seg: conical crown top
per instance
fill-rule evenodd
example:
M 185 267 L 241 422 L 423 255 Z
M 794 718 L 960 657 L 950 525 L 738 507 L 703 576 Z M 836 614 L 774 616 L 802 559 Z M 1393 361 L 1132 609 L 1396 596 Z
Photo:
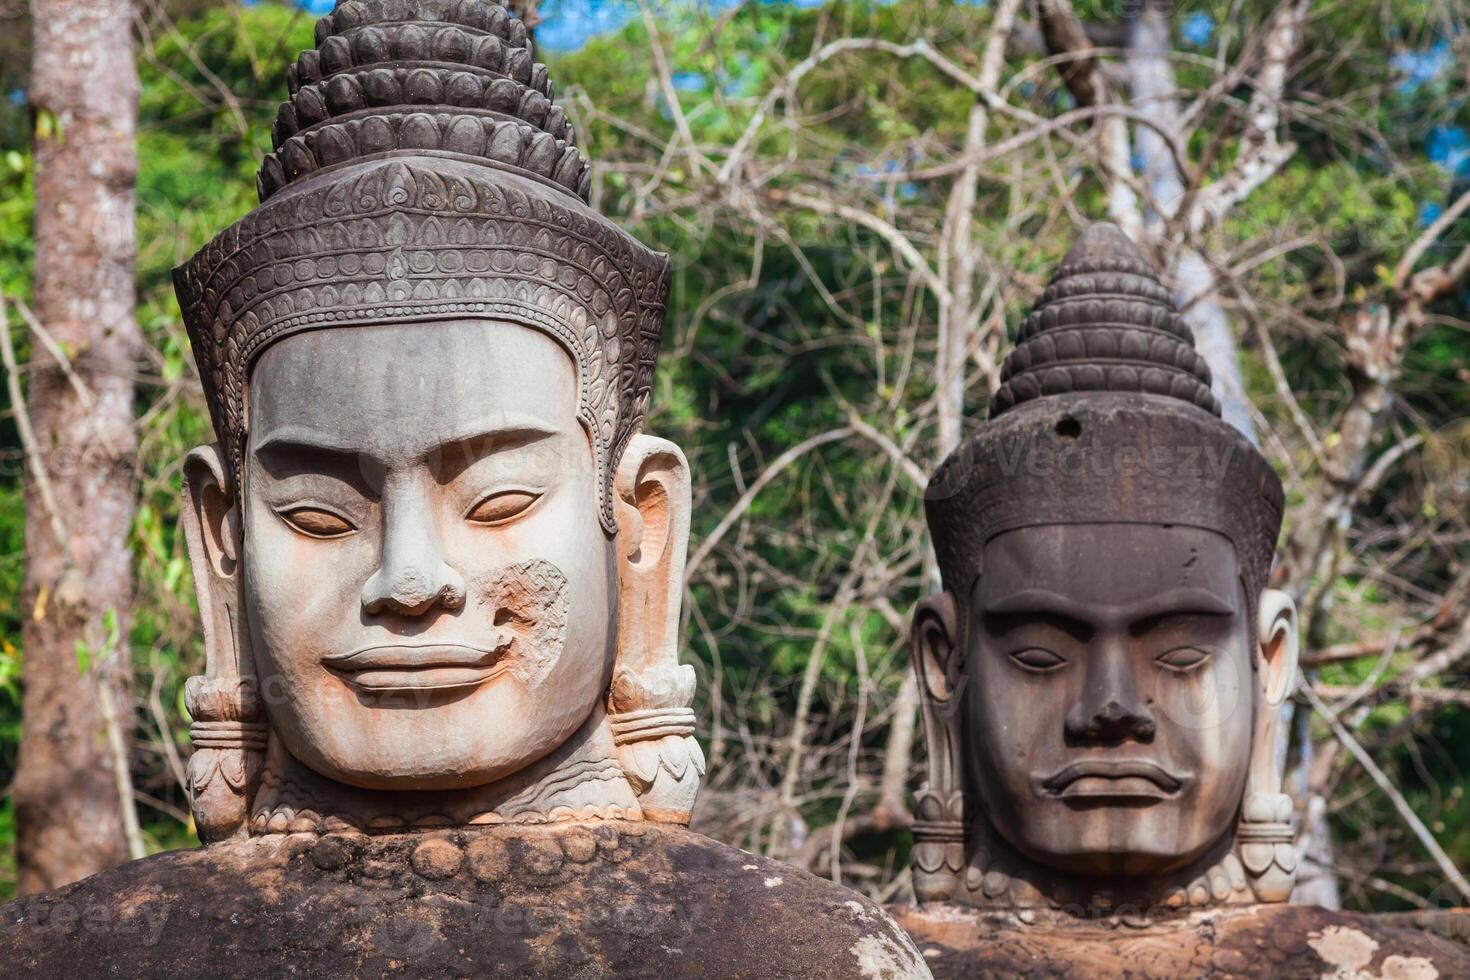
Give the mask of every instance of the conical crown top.
M 1192 332 L 1176 310 L 1169 293 L 1133 242 L 1115 224 L 1097 223 L 1087 228 L 1059 265 L 1043 295 L 1018 330 L 1015 347 L 1002 365 L 1001 384 L 989 404 L 992 419 L 1028 401 L 1051 395 L 1088 391 L 1144 393 L 1177 398 L 1219 416 L 1220 407 L 1210 388 L 1211 372 L 1195 350 Z
M 281 105 L 273 130 L 274 152 L 265 158 L 257 178 L 262 202 L 294 181 L 359 160 L 405 155 L 466 159 L 531 177 L 586 200 L 589 183 L 588 164 L 574 143 L 574 134 L 563 110 L 552 104 L 553 89 L 545 66 L 534 62 L 524 25 L 494 0 L 340 0 L 334 10 L 316 24 L 316 49 L 303 52 L 288 72 L 289 99 Z

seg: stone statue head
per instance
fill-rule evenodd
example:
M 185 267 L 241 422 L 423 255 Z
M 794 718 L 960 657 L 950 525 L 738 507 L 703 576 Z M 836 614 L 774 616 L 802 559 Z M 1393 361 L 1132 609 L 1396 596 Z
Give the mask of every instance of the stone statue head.
M 926 510 L 943 578 L 943 592 L 922 601 L 914 616 L 912 650 L 924 695 L 930 782 L 919 794 L 914 859 L 919 897 L 997 907 L 1147 904 L 1187 905 L 1286 900 L 1295 866 L 1289 799 L 1282 795 L 1274 748 L 1276 725 L 1296 675 L 1296 619 L 1291 598 L 1266 586 L 1284 505 L 1281 483 L 1254 445 L 1221 419 L 1209 374 L 1167 292 L 1125 234 L 1101 223 L 1083 234 L 1022 326 L 991 404 L 990 420 L 939 467 L 927 489 Z
M 207 841 L 240 833 L 603 816 L 687 821 L 703 763 L 692 734 L 693 669 L 677 665 L 676 638 L 690 506 L 686 460 L 675 445 L 641 434 L 665 314 L 669 264 L 588 206 L 589 170 L 523 28 L 500 4 L 478 0 L 345 0 L 317 24 L 317 46 L 296 61 L 259 178 L 260 205 L 174 273 L 218 441 L 185 460 L 185 525 L 205 630 L 207 671 L 187 688 L 197 750 L 190 775 L 199 832 Z

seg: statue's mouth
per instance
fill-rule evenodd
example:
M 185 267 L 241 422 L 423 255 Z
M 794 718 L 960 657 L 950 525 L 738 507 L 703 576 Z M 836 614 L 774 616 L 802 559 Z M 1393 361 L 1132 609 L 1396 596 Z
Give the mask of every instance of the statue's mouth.
M 1162 799 L 1176 796 L 1190 778 L 1188 774 L 1177 775 L 1148 760 L 1119 760 L 1087 759 L 1072 763 L 1039 781 L 1045 795 L 1061 799 L 1112 799 L 1121 800 Z
M 510 644 L 506 642 L 492 649 L 449 643 L 425 644 L 377 644 L 359 648 L 344 654 L 333 654 L 323 658 L 324 665 L 353 687 L 374 694 L 415 691 L 445 691 L 479 686 L 506 667 L 505 653 Z

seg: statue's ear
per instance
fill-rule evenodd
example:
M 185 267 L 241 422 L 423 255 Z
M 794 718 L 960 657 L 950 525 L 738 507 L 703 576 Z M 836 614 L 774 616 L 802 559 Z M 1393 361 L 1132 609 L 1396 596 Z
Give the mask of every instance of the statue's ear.
M 910 630 L 911 657 L 924 699 L 948 706 L 953 697 L 960 680 L 963 656 L 959 641 L 959 628 L 956 603 L 951 593 L 945 591 L 926 597 L 919 602 L 913 615 Z
M 922 903 L 952 901 L 961 894 L 965 863 L 964 826 L 965 810 L 959 745 L 963 744 L 958 707 L 962 684 L 964 655 L 955 596 L 946 591 L 923 598 L 916 607 L 910 627 L 910 654 L 919 685 L 927 754 L 927 779 L 916 792 L 912 855 L 914 896 Z
M 690 472 L 683 452 L 672 442 L 641 434 L 634 437 L 623 456 L 616 477 L 617 548 L 620 577 L 619 661 L 622 668 L 641 668 L 676 662 L 680 614 L 691 511 Z
M 207 843 L 243 834 L 263 763 L 267 732 L 255 680 L 254 666 L 239 613 L 239 567 L 242 543 L 236 503 L 224 456 L 216 444 L 191 450 L 184 462 L 182 519 L 204 632 L 206 674 L 189 678 L 185 687 L 185 703 L 192 718 L 191 736 L 196 748 L 189 762 L 188 789 L 198 834 Z
M 1296 684 L 1299 650 L 1298 620 L 1295 604 L 1288 594 L 1279 590 L 1267 589 L 1262 592 L 1258 604 L 1258 637 L 1263 675 L 1262 689 L 1266 704 L 1272 707 L 1280 706 L 1294 689 Z
M 232 639 L 220 635 L 221 631 L 231 629 L 230 612 L 235 604 L 240 546 L 238 513 L 223 453 L 217 444 L 194 448 L 184 460 L 182 521 L 205 634 L 206 654 L 211 659 L 234 647 Z M 209 673 L 216 673 L 216 665 L 211 663 Z
M 1297 615 L 1293 599 L 1283 591 L 1264 589 L 1257 604 L 1257 628 L 1260 658 L 1258 682 L 1259 700 L 1256 707 L 1252 751 L 1241 814 L 1239 855 L 1256 898 L 1263 902 L 1286 902 L 1292 891 L 1298 859 L 1291 820 L 1293 809 L 1292 799 L 1282 792 L 1282 778 L 1277 758 L 1278 731 L 1282 721 L 1282 708 L 1296 684 L 1299 646 Z
M 695 683 L 694 667 L 678 663 L 680 617 L 691 510 L 690 471 L 683 452 L 671 442 L 639 433 L 627 446 L 616 474 L 617 556 L 619 572 L 618 651 L 608 698 L 610 721 L 621 761 L 646 819 L 687 824 L 705 765 L 702 751 L 693 736 L 694 716 L 691 706 Z

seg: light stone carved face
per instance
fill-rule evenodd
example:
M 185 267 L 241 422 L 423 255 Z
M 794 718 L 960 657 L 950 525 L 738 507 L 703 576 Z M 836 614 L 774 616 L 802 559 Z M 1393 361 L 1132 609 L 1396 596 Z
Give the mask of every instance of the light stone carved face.
M 982 573 L 971 596 L 963 698 L 967 722 L 964 752 L 994 828 L 1022 854 L 1043 865 L 1076 875 L 1144 875 L 1170 872 L 1202 857 L 1231 830 L 1244 793 L 1252 746 L 1255 633 L 1232 544 L 1214 532 L 1179 526 L 1096 524 L 1023 528 L 998 535 L 985 546 Z
M 547 334 L 509 322 L 466 320 L 317 330 L 284 339 L 263 352 L 251 374 L 243 501 L 243 596 L 269 722 L 289 753 L 321 775 L 364 788 L 448 789 L 484 784 L 517 772 L 566 741 L 588 717 L 608 684 L 616 637 L 617 575 L 613 544 L 598 523 L 597 473 L 587 433 L 577 418 L 578 377 L 572 357 Z

